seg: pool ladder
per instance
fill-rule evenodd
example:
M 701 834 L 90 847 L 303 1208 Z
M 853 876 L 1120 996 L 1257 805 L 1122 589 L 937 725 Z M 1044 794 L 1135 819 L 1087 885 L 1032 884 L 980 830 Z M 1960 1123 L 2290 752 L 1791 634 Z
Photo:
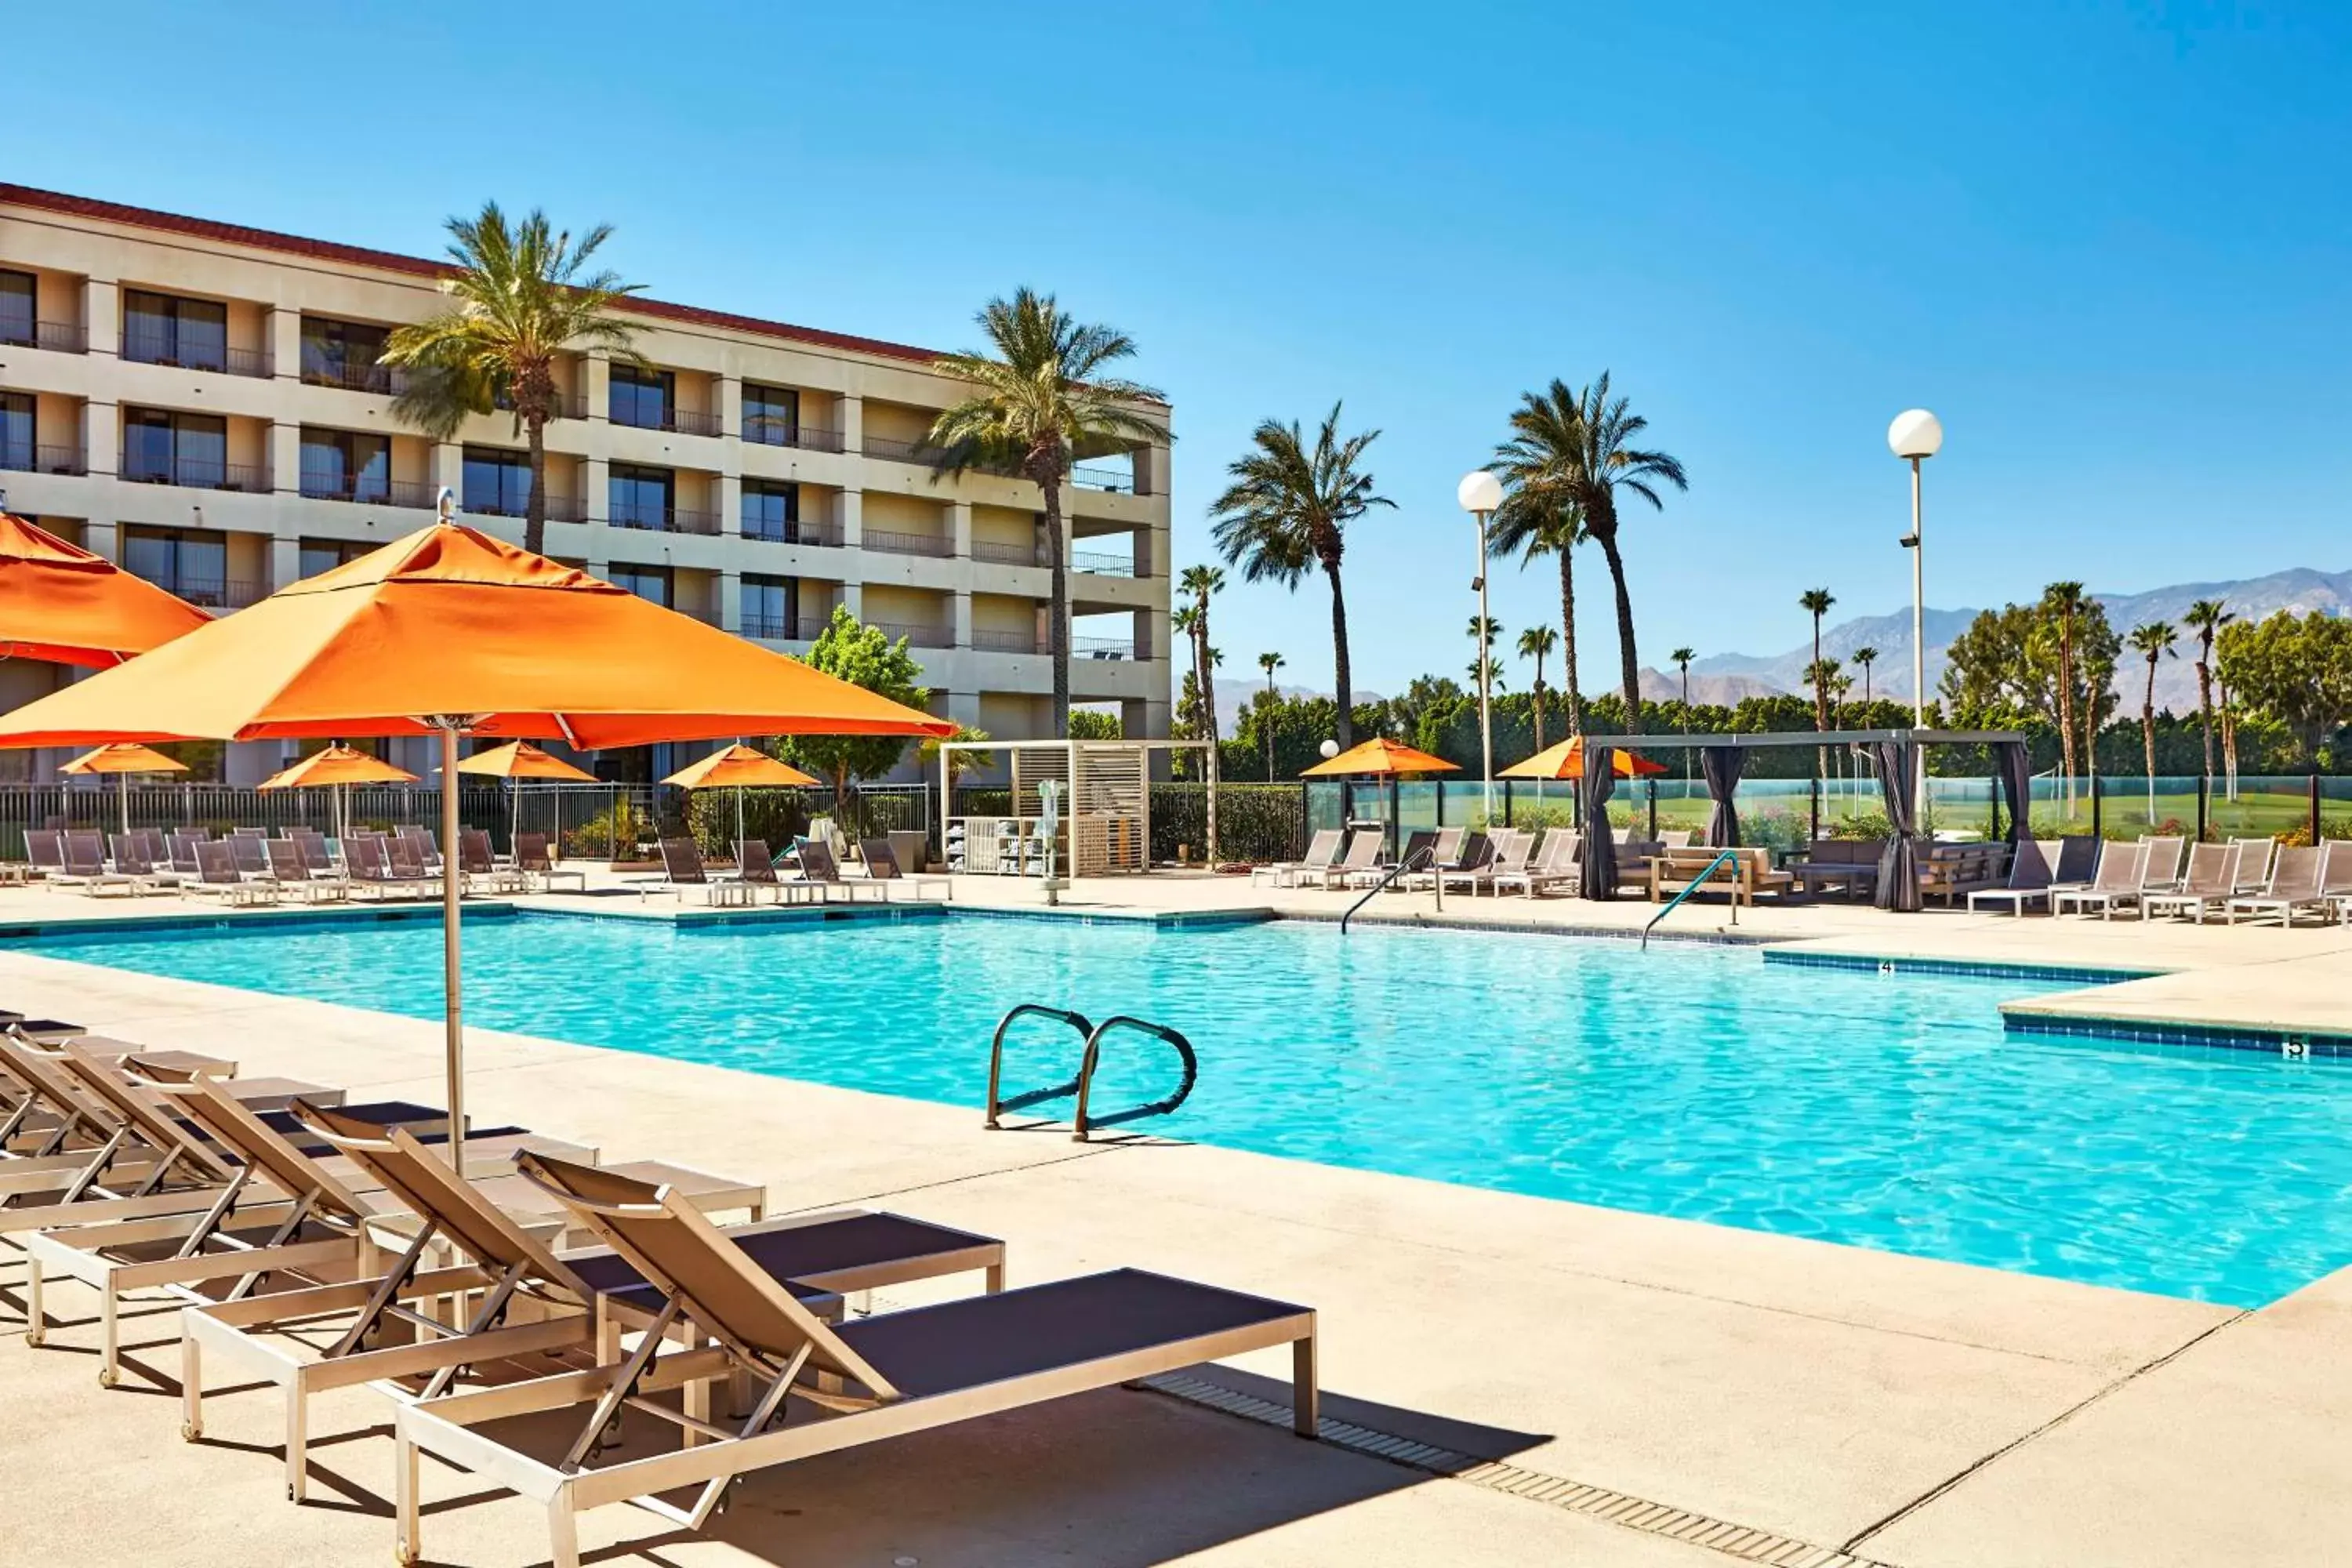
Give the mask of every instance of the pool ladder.
M 1115 1016 L 1097 1026 L 1077 1012 L 1040 1004 L 1023 1004 L 1006 1012 L 996 1027 L 992 1043 L 985 1127 L 997 1130 L 1002 1114 L 1075 1094 L 1073 1141 L 1087 1142 L 1090 1131 L 1172 1112 L 1186 1100 L 1197 1082 L 1198 1057 L 1185 1036 L 1171 1027 L 1128 1016 Z M 1090 1114 L 1091 1083 L 1100 1062 L 1102 1039 L 1118 1029 L 1144 1034 L 1171 1046 L 1180 1059 L 1183 1074 L 1176 1090 L 1162 1099 L 1105 1115 Z M 1052 1018 L 1082 1035 L 1084 1042 L 1077 1073 L 1068 1081 L 1008 1097 L 1001 1093 L 1003 1042 L 1011 1026 L 1023 1016 Z
M 1644 952 L 1652 931 L 1677 907 L 1707 882 L 1717 868 L 1737 858 L 1736 848 L 1727 847 L 1709 861 L 1706 867 L 1645 924 L 1641 934 L 1640 949 Z M 1730 922 L 1736 926 L 1738 922 L 1738 900 L 1736 889 L 1730 900 Z

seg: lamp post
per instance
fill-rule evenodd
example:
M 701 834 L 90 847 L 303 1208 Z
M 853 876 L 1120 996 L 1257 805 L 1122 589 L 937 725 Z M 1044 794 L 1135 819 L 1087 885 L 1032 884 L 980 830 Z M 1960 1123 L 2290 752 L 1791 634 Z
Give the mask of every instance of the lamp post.
M 1488 622 L 1487 573 L 1489 524 L 1503 498 L 1500 482 L 1493 473 L 1481 469 L 1465 476 L 1456 488 L 1458 503 L 1476 519 L 1478 532 L 1478 571 L 1472 585 L 1478 595 L 1478 693 L 1482 752 L 1483 807 L 1487 823 L 1491 826 L 1494 815 L 1490 699 L 1491 649 L 1486 634 Z
M 1924 579 L 1922 533 L 1922 462 L 1938 453 L 1944 435 L 1940 422 L 1931 412 L 1914 408 L 1898 415 L 1889 426 L 1887 439 L 1892 452 L 1911 465 L 1911 531 L 1900 542 L 1912 553 L 1914 584 L 1915 731 L 1925 730 Z M 1915 823 L 1925 825 L 1927 790 L 1924 757 L 1916 757 Z

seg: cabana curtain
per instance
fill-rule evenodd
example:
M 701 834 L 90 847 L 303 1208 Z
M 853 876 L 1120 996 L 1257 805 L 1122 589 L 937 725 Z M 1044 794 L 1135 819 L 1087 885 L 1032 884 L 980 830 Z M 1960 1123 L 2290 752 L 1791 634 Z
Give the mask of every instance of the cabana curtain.
M 1915 795 L 1919 761 L 1916 748 L 1907 742 L 1885 742 L 1877 744 L 1880 780 L 1888 819 L 1893 830 L 1881 859 L 1875 899 L 1876 908 L 1897 911 L 1918 911 L 1922 907 Z
M 1617 886 L 1613 836 L 1606 806 L 1614 788 L 1614 756 L 1611 748 L 1588 744 L 1584 751 L 1585 772 L 1582 791 L 1583 837 L 1580 860 L 1580 894 L 1586 900 L 1603 900 L 1613 899 Z
M 1701 752 L 1701 767 L 1713 804 L 1706 836 L 1707 847 L 1721 848 L 1738 847 L 1740 843 L 1739 823 L 1733 800 L 1743 767 L 1744 752 L 1739 747 L 1705 747 Z
M 2023 742 L 2001 742 L 1993 747 L 1998 766 L 1998 774 L 2011 818 L 2008 838 L 2014 845 L 2022 845 L 2032 839 L 2032 827 L 2030 819 L 2032 773 L 2028 749 Z

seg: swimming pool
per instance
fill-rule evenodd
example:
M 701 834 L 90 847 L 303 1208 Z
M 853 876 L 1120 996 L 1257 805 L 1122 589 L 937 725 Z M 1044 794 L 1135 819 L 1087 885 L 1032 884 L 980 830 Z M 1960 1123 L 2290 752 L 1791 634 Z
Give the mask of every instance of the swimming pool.
M 2049 983 L 1768 965 L 1755 951 L 1515 934 L 1360 929 L 1297 922 L 1181 929 L 977 917 L 691 927 L 523 913 L 466 926 L 468 1019 L 481 1025 L 961 1105 L 982 1102 L 989 1035 L 1003 1011 L 1024 1000 L 1155 1019 L 1184 1030 L 1202 1058 L 1199 1089 L 1179 1113 L 1145 1128 L 1234 1148 L 2248 1306 L 2262 1304 L 2352 1260 L 2352 1065 L 2003 1032 L 1996 1005 Z M 439 1016 L 440 928 L 429 920 L 46 937 L 10 944 L 54 957 L 425 1016 Z M 1098 1084 L 1098 1107 L 1153 1098 L 1174 1080 L 1172 1058 L 1139 1037 L 1117 1050 Z M 1016 1035 L 1006 1058 L 1007 1091 L 1067 1077 L 1075 1037 L 1043 1028 Z

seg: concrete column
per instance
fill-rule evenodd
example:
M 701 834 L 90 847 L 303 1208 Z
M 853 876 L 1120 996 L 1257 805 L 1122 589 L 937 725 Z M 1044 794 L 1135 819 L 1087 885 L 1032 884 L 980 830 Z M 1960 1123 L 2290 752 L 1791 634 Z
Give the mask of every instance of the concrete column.
M 275 422 L 269 426 L 267 437 L 272 491 L 281 495 L 293 495 L 299 491 L 300 476 L 300 427 L 298 424 Z
M 966 589 L 956 591 L 952 595 L 952 617 L 954 647 L 960 649 L 969 649 L 972 645 L 972 607 L 971 592 Z
M 289 586 L 300 579 L 300 546 L 299 538 L 280 537 L 272 537 L 269 542 L 270 557 L 270 587 L 272 591 Z
M 119 526 L 114 520 L 91 518 L 84 525 L 82 546 L 93 553 L 120 563 L 121 557 Z
M 719 519 L 719 530 L 723 534 L 740 534 L 742 511 L 742 481 L 739 473 L 730 471 L 719 475 L 713 488 L 715 507 Z
M 121 453 L 120 406 L 113 402 L 92 399 L 84 403 L 80 414 L 80 437 L 89 473 L 94 477 L 113 477 L 119 473 Z
M 740 634 L 743 625 L 741 608 L 741 584 L 740 574 L 732 571 L 723 571 L 718 578 L 719 623 L 722 628 L 730 632 Z
M 608 522 L 610 518 L 610 485 L 609 462 L 606 458 L 591 457 L 583 462 L 585 514 L 590 522 Z
M 980 727 L 981 699 L 978 691 L 961 692 L 950 690 L 947 695 L 946 717 L 954 722 L 964 727 L 976 729 Z
M 461 512 L 464 505 L 463 477 L 463 447 L 457 442 L 443 442 L 433 445 L 428 455 L 428 480 L 436 489 L 447 488 L 455 494 Z
M 301 312 L 296 308 L 278 306 L 271 309 L 266 329 L 274 378 L 282 381 L 299 381 L 300 371 Z
M 948 509 L 953 555 L 960 560 L 971 558 L 972 537 L 972 508 L 970 502 L 951 500 Z
M 843 584 L 841 589 L 841 603 L 853 617 L 860 621 L 864 621 L 862 600 L 862 582 L 847 581 Z
M 715 379 L 715 406 L 720 419 L 720 430 L 730 441 L 739 441 L 742 434 L 742 384 L 739 376 L 722 375 Z M 730 471 L 740 471 L 730 468 Z
M 861 396 L 845 395 L 837 400 L 837 421 L 843 442 L 843 451 L 853 455 L 862 452 L 863 434 L 863 400 Z
M 91 355 L 120 356 L 121 325 L 119 288 L 114 281 L 93 277 L 84 280 L 82 311 L 88 351 Z
M 584 363 L 583 388 L 586 416 L 591 423 L 608 423 L 610 403 L 610 363 L 604 356 L 596 355 L 589 358 Z
M 1156 445 L 1136 453 L 1133 460 L 1137 494 L 1147 496 L 1165 496 L 1171 493 L 1170 479 L 1171 449 L 1167 445 Z
M 850 552 L 862 551 L 862 490 L 845 488 L 840 494 L 840 522 L 843 545 Z M 851 571 L 858 571 L 858 563 L 853 556 Z

